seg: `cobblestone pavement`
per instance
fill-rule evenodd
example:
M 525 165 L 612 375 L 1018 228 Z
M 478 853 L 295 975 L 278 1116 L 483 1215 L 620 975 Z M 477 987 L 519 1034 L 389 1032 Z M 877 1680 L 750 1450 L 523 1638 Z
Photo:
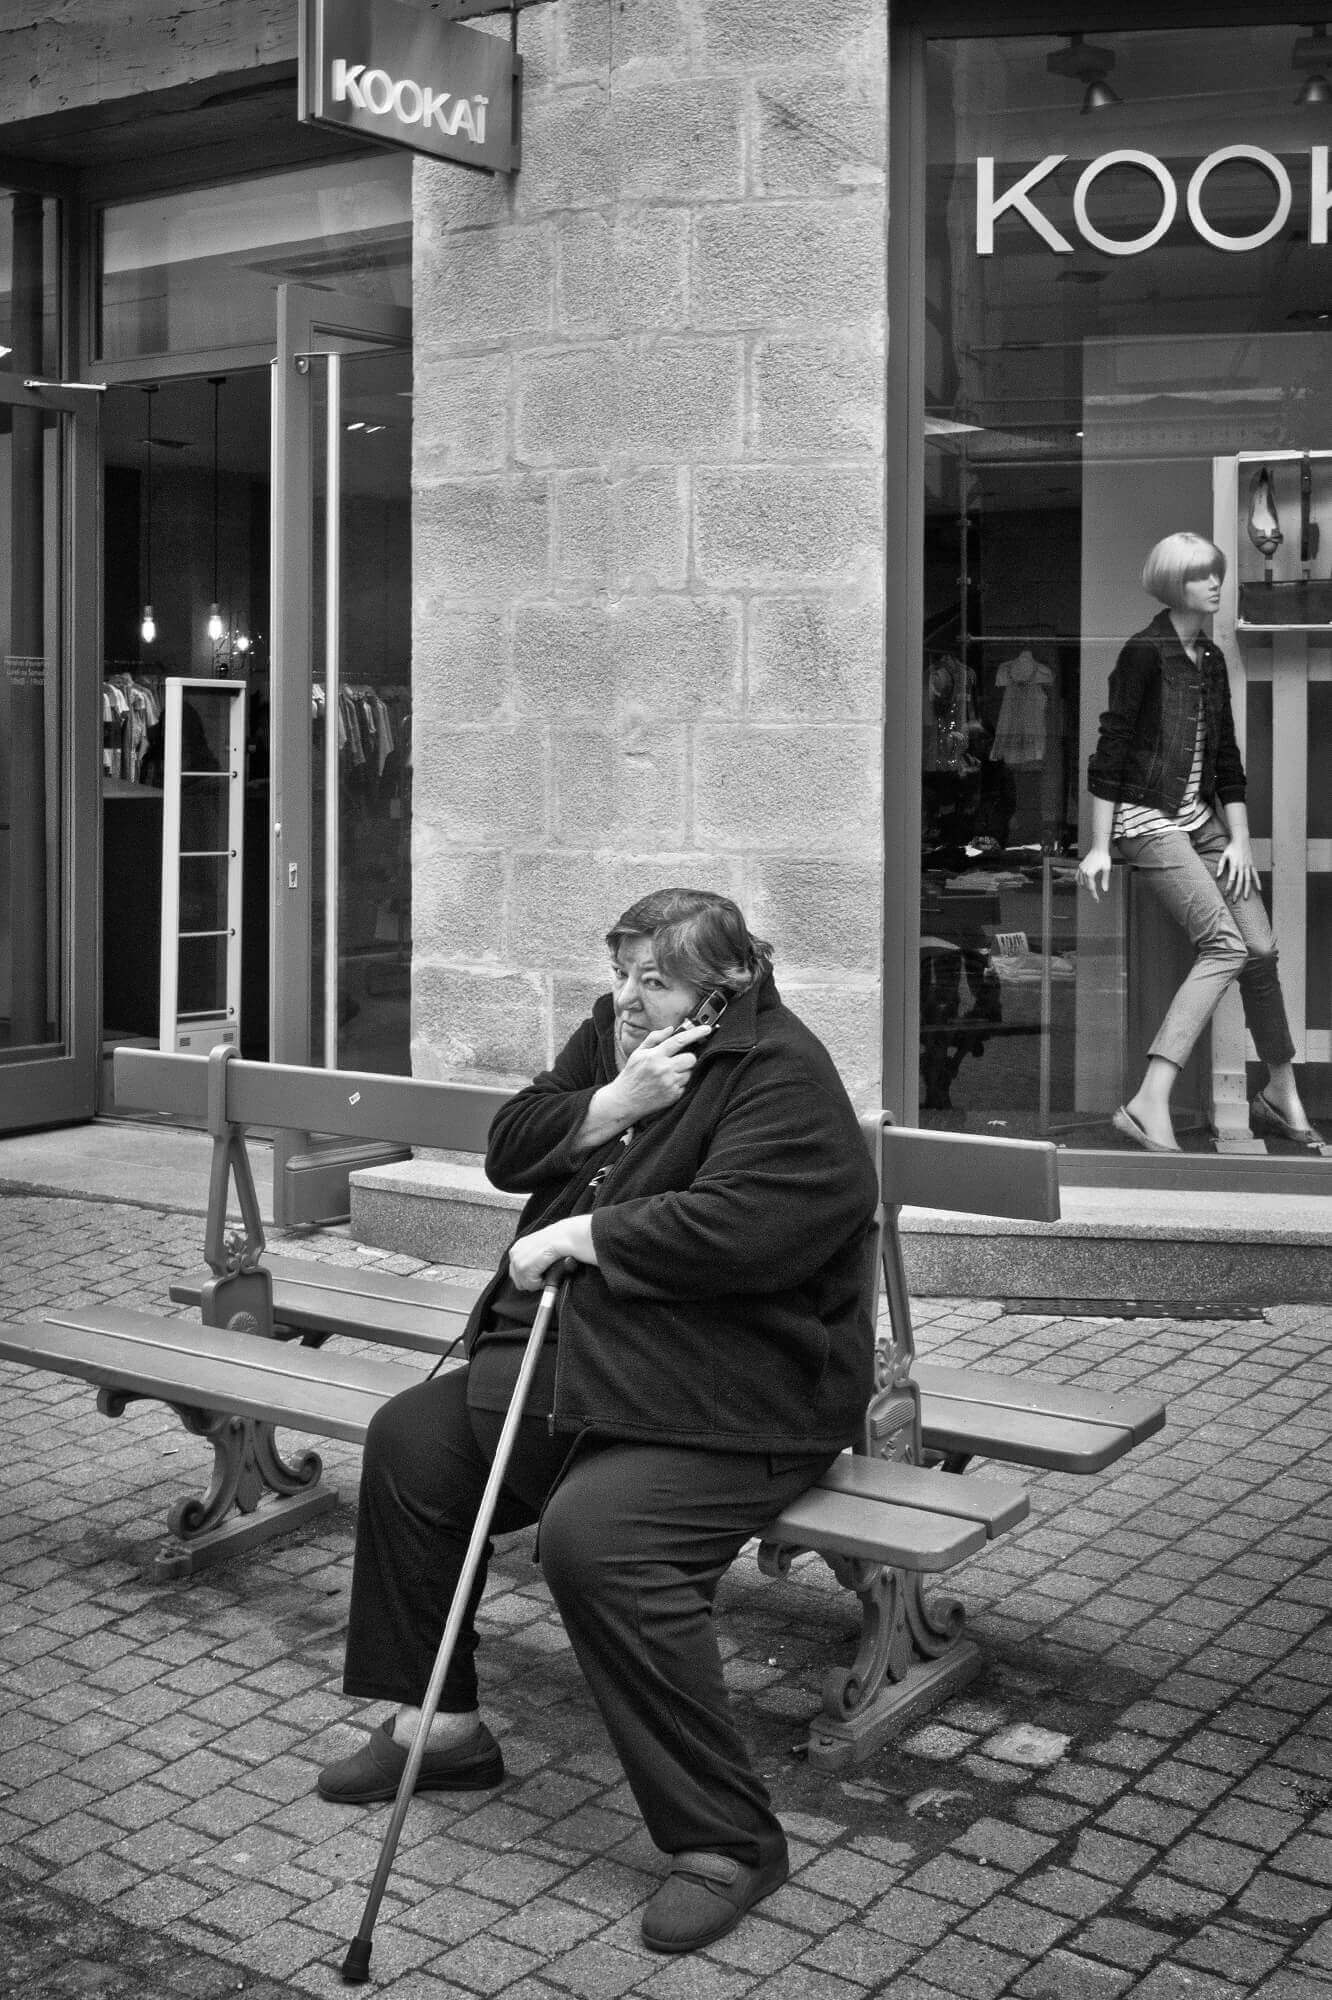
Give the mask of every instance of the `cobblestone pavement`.
M 1101 1477 L 1031 1479 L 1032 1518 L 952 1577 L 987 1662 L 974 1685 L 852 1775 L 819 1775 L 793 1755 L 828 1659 L 851 1657 L 853 1606 L 815 1561 L 774 1582 L 744 1558 L 724 1586 L 721 1622 L 735 1697 L 793 1841 L 792 1881 L 709 1953 L 666 1962 L 641 1950 L 637 1914 L 660 1873 L 522 1536 L 502 1545 L 483 1614 L 488 1715 L 502 1735 L 511 1777 L 498 1793 L 415 1801 L 375 1934 L 374 1991 L 403 2000 L 495 1995 L 507 2000 L 856 2000 L 881 1992 L 899 2000 L 1103 2000 L 1129 1993 L 1151 2000 L 1327 2000 L 1332 1990 L 1328 1311 L 1282 1306 L 1256 1322 L 1071 1321 L 1009 1316 L 996 1303 L 928 1301 L 918 1311 L 922 1353 L 1111 1386 L 1149 1385 L 1170 1398 L 1169 1429 Z M 144 1576 L 170 1501 L 201 1488 L 206 1447 L 154 1405 L 103 1419 L 87 1386 L 0 1363 L 4 1416 L 0 1476 L 0 1993 L 45 1996 L 330 1995 L 360 1914 L 388 1809 L 352 1813 L 317 1799 L 316 1766 L 354 1746 L 363 1709 L 338 1691 L 358 1453 L 335 1442 L 322 1449 L 340 1504 L 311 1528 L 193 1580 L 157 1585 Z M 45 1197 L 0 1186 L 4 1317 L 94 1298 L 167 1311 L 171 1275 L 199 1264 L 200 1219 L 127 1204 Z M 282 1246 L 352 1261 L 372 1255 L 331 1231 Z

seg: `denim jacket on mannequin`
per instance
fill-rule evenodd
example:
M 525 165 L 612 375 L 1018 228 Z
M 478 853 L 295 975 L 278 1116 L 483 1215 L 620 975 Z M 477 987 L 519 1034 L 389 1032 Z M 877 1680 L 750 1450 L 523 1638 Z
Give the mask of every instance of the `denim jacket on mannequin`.
M 1220 806 L 1245 800 L 1245 775 L 1236 740 L 1225 659 L 1218 646 L 1200 633 L 1196 664 L 1181 643 L 1165 608 L 1149 624 L 1125 643 L 1109 681 L 1109 707 L 1101 714 L 1098 743 L 1087 768 L 1091 794 L 1114 802 L 1149 806 L 1168 815 L 1177 812 L 1185 796 L 1195 748 L 1196 721 L 1200 700 L 1204 722 L 1201 797 Z

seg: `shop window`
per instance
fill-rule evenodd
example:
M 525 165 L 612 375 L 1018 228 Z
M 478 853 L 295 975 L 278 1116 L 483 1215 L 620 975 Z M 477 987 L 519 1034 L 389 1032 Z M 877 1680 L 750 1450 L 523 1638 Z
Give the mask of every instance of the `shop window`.
M 1110 895 L 1095 903 L 1074 878 L 1092 831 L 1087 767 L 1121 647 L 1163 608 L 1142 589 L 1143 561 L 1160 538 L 1187 529 L 1220 546 L 1229 563 L 1213 634 L 1227 656 L 1238 739 L 1252 782 L 1254 848 L 1289 971 L 1285 995 L 1306 1107 L 1332 1133 L 1332 1038 L 1322 980 L 1332 956 L 1326 729 L 1332 669 L 1332 270 L 1328 95 L 1307 27 L 1296 20 L 1253 27 L 930 40 L 926 44 L 926 483 L 921 527 L 925 614 L 919 669 L 923 715 L 920 1107 L 923 1123 L 1109 1147 L 1126 1143 L 1111 1121 L 1140 1076 L 1153 1035 L 1189 952 L 1138 872 L 1117 860 Z M 1235 1007 L 1203 1036 L 1174 1096 L 1176 1138 L 1186 1150 L 1216 1148 L 1215 1074 L 1224 1018 L 1248 1062 L 1246 1098 L 1265 1077 Z
M 408 158 L 388 154 L 111 206 L 101 212 L 97 340 L 100 359 L 116 363 L 154 354 L 198 352 L 273 338 L 276 286 L 286 281 L 411 306 L 411 166 Z

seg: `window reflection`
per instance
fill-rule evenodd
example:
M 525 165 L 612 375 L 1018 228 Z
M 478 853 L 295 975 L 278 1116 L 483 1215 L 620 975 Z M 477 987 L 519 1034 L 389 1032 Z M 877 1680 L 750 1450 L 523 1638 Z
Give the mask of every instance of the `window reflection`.
M 108 207 L 102 214 L 99 316 L 101 358 L 113 361 L 166 352 L 195 352 L 272 338 L 275 290 L 283 282 L 311 284 L 408 306 L 411 302 L 410 158 L 396 155 L 337 164 Z
M 1275 493 L 1294 492 L 1290 462 L 1314 454 L 1312 576 L 1332 577 L 1332 459 L 1332 341 L 1325 107 L 1305 101 L 1292 53 L 1307 30 L 1295 21 L 1234 30 L 1097 32 L 1099 74 L 1114 90 L 1093 95 L 1068 35 L 930 42 L 927 63 L 926 491 L 922 532 L 925 608 L 920 677 L 923 722 L 920 1101 L 922 1122 L 1120 1147 L 1111 1119 L 1144 1060 L 1161 993 L 1179 975 L 1175 944 L 1120 862 L 1110 898 L 1094 908 L 1072 879 L 1090 828 L 1086 767 L 1118 649 L 1156 610 L 1137 583 L 1149 548 L 1169 532 L 1191 528 L 1227 549 L 1231 571 L 1213 634 L 1226 653 L 1254 812 L 1255 848 L 1295 987 L 1291 1019 L 1308 1106 L 1315 1117 L 1332 1115 L 1332 1038 L 1305 969 L 1328 962 L 1332 859 L 1321 840 L 1320 702 L 1332 673 L 1332 626 L 1270 630 L 1240 616 L 1240 587 L 1263 578 L 1263 559 L 1244 530 L 1253 474 L 1270 461 Z M 1219 1016 L 1178 1093 L 1182 1144 L 1212 1150 L 1217 1065 L 1236 1061 L 1248 1096 L 1262 1074 L 1231 1019 Z M 1301 581 L 1299 508 L 1285 501 L 1276 577 Z

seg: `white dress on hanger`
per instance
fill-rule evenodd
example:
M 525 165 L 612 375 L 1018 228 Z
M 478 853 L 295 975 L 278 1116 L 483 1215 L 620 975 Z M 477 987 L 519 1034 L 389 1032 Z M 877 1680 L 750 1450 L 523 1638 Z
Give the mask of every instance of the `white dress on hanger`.
M 1001 664 L 996 673 L 996 685 L 1004 690 L 991 756 L 1013 767 L 1043 765 L 1046 756 L 1047 691 L 1053 683 L 1053 673 L 1026 647 L 1017 656 Z

